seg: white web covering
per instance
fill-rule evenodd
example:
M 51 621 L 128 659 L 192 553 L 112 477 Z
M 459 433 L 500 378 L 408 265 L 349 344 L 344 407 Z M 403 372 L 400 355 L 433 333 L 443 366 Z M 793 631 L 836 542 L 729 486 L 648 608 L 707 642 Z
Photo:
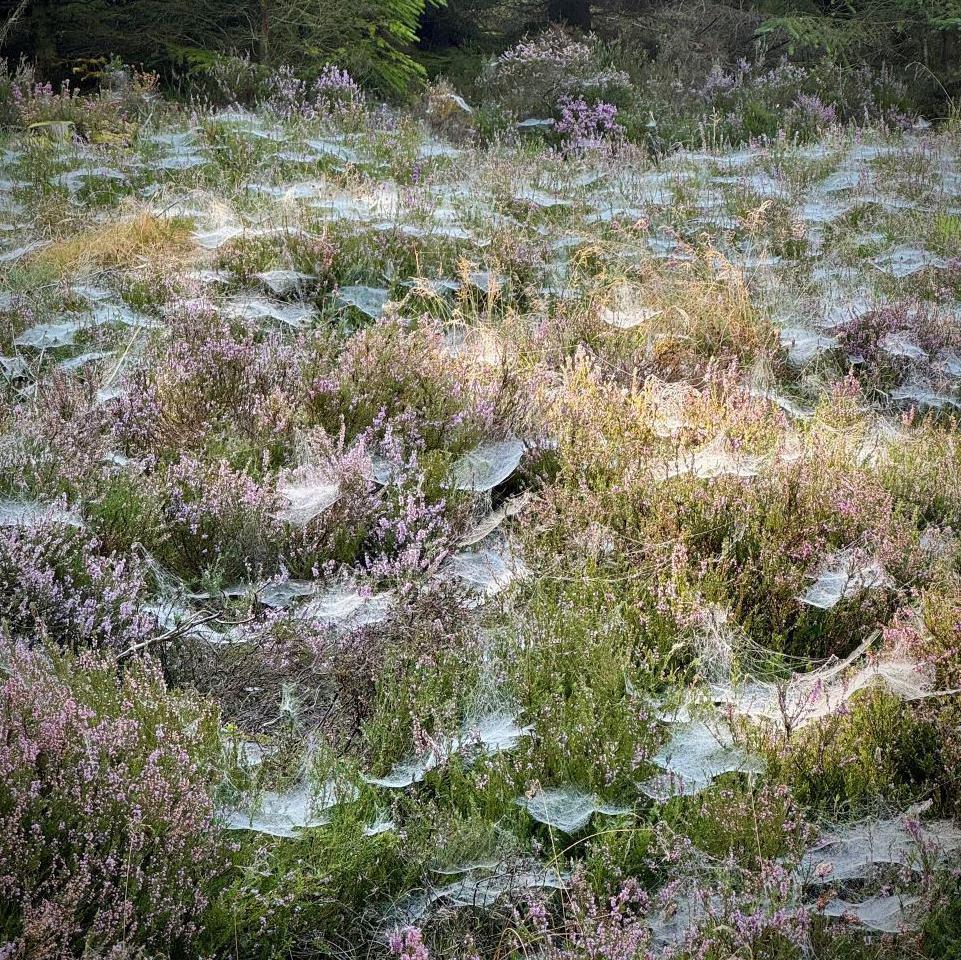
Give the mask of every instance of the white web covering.
M 906 817 L 895 817 L 885 820 L 864 822 L 840 828 L 825 834 L 803 855 L 799 869 L 802 878 L 808 883 L 823 885 L 867 879 L 880 864 L 918 869 L 923 855 L 939 859 L 961 850 L 961 831 L 951 820 L 931 821 L 921 824 Z
M 616 329 L 627 330 L 634 329 L 659 316 L 663 311 L 657 308 L 641 305 L 622 304 L 611 308 L 603 308 L 600 313 L 600 319 L 606 324 Z
M 813 582 L 799 598 L 803 603 L 821 609 L 830 609 L 843 599 L 853 596 L 863 590 L 875 589 L 888 585 L 889 580 L 879 561 L 873 558 L 865 557 L 861 551 L 852 548 L 836 552 L 825 558 Z
M 863 662 L 874 637 L 869 637 L 845 658 L 812 671 L 793 674 L 786 682 L 752 681 L 741 684 L 721 683 L 712 685 L 711 690 L 716 703 L 730 707 L 746 718 L 783 724 L 789 730 L 795 730 L 835 714 L 859 691 L 879 686 L 907 701 L 932 696 L 932 672 L 905 655 L 886 654 L 869 662 Z M 853 673 L 849 672 L 860 660 L 862 664 Z
M 82 519 L 74 512 L 38 502 L 8 499 L 0 499 L 0 528 L 7 527 L 33 527 L 46 522 L 60 523 L 75 527 L 80 527 L 84 526 Z
M 296 330 L 309 324 L 314 315 L 312 307 L 307 304 L 297 304 L 276 302 L 256 295 L 246 295 L 230 301 L 226 306 L 225 313 L 230 316 L 261 322 L 267 320 L 284 324 Z
M 84 328 L 84 319 L 79 317 L 62 321 L 37 324 L 23 331 L 13 341 L 15 346 L 44 350 L 49 349 L 54 349 L 74 344 L 77 333 Z
M 913 247 L 901 247 L 870 261 L 881 270 L 897 278 L 905 278 L 928 268 L 943 269 L 949 263 L 946 259 L 921 248 Z
M 218 228 L 206 231 L 196 231 L 193 235 L 194 242 L 203 249 L 212 251 L 217 250 L 244 234 L 244 227 L 228 224 Z
M 664 480 L 683 475 L 691 475 L 700 479 L 711 479 L 723 476 L 750 478 L 756 476 L 759 472 L 763 461 L 759 458 L 732 451 L 724 435 L 720 434 L 703 447 L 692 453 L 679 453 L 676 461 L 662 466 L 659 471 L 659 477 Z
M 447 876 L 463 876 L 442 886 L 429 886 L 427 890 L 405 898 L 392 913 L 395 922 L 412 923 L 422 918 L 435 906 L 442 905 L 456 909 L 469 908 L 491 908 L 501 897 L 516 896 L 533 889 L 565 889 L 569 877 L 555 868 L 528 861 L 512 864 L 482 862 L 434 871 Z
M 673 796 L 691 796 L 709 787 L 716 777 L 729 772 L 761 773 L 765 769 L 762 761 L 734 745 L 729 733 L 722 727 L 715 729 L 700 721 L 695 720 L 676 725 L 667 743 L 651 758 L 653 763 L 665 771 L 638 785 L 640 789 L 647 797 L 663 802 Z
M 485 714 L 476 719 L 465 722 L 459 735 L 435 744 L 433 748 L 420 756 L 408 759 L 395 765 L 383 778 L 365 777 L 367 783 L 389 789 L 403 789 L 421 781 L 428 772 L 442 765 L 454 755 L 467 752 L 473 749 L 481 753 L 497 753 L 514 749 L 522 738 L 530 735 L 532 726 L 519 726 L 513 715 L 504 709 Z
M 531 797 L 521 797 L 516 800 L 517 804 L 525 808 L 536 821 L 570 834 L 574 834 L 584 828 L 596 813 L 606 815 L 620 815 L 632 812 L 630 807 L 607 804 L 600 800 L 595 794 L 583 792 L 574 788 L 541 789 Z
M 341 287 L 338 293 L 338 300 L 342 305 L 354 308 L 372 319 L 377 319 L 381 317 L 389 299 L 389 292 L 385 289 L 359 285 Z
M 311 275 L 290 269 L 276 269 L 255 274 L 256 278 L 267 287 L 270 291 L 279 296 L 285 296 L 301 292 L 307 284 L 311 283 L 314 279 Z
M 806 365 L 829 350 L 833 349 L 839 344 L 834 337 L 795 327 L 781 329 L 780 334 L 781 345 L 785 348 L 789 362 L 796 366 Z
M 485 539 L 497 530 L 505 520 L 520 513 L 531 497 L 528 492 L 504 502 L 501 506 L 484 517 L 458 541 L 461 547 L 467 547 L 472 546 Z
M 860 902 L 851 902 L 837 897 L 826 904 L 819 911 L 823 916 L 849 920 L 869 930 L 893 934 L 916 929 L 917 919 L 913 913 L 913 908 L 919 903 L 919 898 L 897 894 L 873 897 Z
M 322 470 L 313 470 L 294 477 L 289 477 L 278 484 L 277 493 L 287 504 L 273 515 L 278 519 L 302 527 L 334 505 L 340 497 L 340 483 L 328 473 Z
M 900 402 L 904 402 L 928 408 L 939 409 L 946 407 L 961 407 L 961 402 L 955 395 L 936 390 L 929 386 L 922 383 L 905 383 L 889 392 L 891 399 Z
M 372 823 L 364 827 L 363 833 L 367 837 L 377 836 L 384 833 L 396 831 L 397 827 L 394 821 L 384 816 L 378 816 Z
M 507 589 L 515 580 L 524 578 L 528 573 L 528 569 L 510 541 L 504 537 L 499 537 L 488 546 L 461 550 L 450 558 L 442 569 L 444 576 L 458 580 L 479 595 L 481 600 L 491 597 Z
M 373 594 L 349 587 L 332 589 L 317 595 L 299 608 L 298 613 L 305 618 L 323 621 L 346 628 L 353 628 L 378 624 L 386 620 L 395 604 L 395 599 L 392 593 Z
M 482 445 L 462 456 L 454 464 L 452 470 L 452 479 L 455 489 L 476 492 L 486 492 L 501 484 L 516 470 L 525 451 L 524 442 L 515 438 Z
M 312 791 L 307 785 L 301 784 L 283 792 L 267 791 L 247 810 L 234 810 L 228 813 L 226 828 L 236 830 L 248 830 L 271 836 L 283 838 L 295 837 L 301 830 L 324 825 L 329 822 L 329 811 L 336 805 L 356 799 L 357 789 L 330 779 L 318 792 Z

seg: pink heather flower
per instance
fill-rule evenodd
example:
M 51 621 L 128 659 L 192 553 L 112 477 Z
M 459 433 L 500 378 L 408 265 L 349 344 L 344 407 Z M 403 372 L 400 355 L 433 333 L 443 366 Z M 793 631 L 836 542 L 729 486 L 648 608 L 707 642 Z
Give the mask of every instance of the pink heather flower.
M 0 529 L 0 619 L 13 637 L 31 644 L 45 637 L 66 647 L 109 647 L 120 650 L 139 644 L 157 628 L 154 616 L 140 611 L 148 596 L 146 566 L 137 559 L 102 553 L 99 540 L 82 531 L 49 520 L 31 528 L 11 527 Z
M 30 945 L 43 944 L 46 956 L 80 956 L 93 936 L 106 957 L 122 944 L 150 955 L 188 952 L 207 905 L 205 882 L 225 866 L 205 785 L 211 773 L 199 760 L 204 729 L 211 718 L 166 691 L 159 668 L 138 663 L 119 675 L 115 661 L 87 654 L 76 663 L 8 642 L 0 642 L 0 856 L 0 900 L 5 906 L 8 931 L 18 931 L 15 955 L 32 954 Z
M 389 948 L 392 955 L 403 960 L 430 960 L 430 953 L 423 941 L 423 935 L 419 928 L 412 926 L 408 926 L 398 931 L 394 931 L 389 937 Z
M 563 97 L 558 104 L 560 119 L 554 124 L 554 130 L 564 138 L 564 148 L 570 152 L 582 152 L 596 150 L 609 146 L 623 132 L 616 119 L 618 110 L 613 104 L 601 102 L 590 104 L 583 98 Z

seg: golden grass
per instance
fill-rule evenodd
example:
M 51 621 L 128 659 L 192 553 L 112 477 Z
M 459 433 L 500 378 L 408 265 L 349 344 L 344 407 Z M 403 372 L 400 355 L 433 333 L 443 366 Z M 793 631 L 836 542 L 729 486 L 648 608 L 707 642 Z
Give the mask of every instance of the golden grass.
M 31 266 L 65 276 L 87 269 L 133 268 L 178 260 L 190 251 L 190 226 L 188 221 L 162 218 L 140 211 L 134 216 L 94 226 L 70 237 L 57 241 L 37 253 L 32 259 Z

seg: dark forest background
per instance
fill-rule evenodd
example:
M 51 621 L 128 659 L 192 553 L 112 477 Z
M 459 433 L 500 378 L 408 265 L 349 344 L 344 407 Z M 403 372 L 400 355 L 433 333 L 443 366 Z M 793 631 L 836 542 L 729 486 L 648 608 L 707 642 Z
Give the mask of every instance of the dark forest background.
M 11 62 L 26 56 L 46 80 L 96 81 L 99 69 L 109 56 L 157 72 L 169 86 L 181 87 L 210 70 L 219 57 L 240 57 L 268 70 L 285 63 L 306 76 L 330 61 L 350 70 L 355 77 L 389 95 L 409 95 L 427 77 L 443 74 L 458 83 L 468 83 L 485 59 L 553 22 L 596 33 L 606 43 L 616 45 L 630 64 L 656 63 L 660 59 L 730 61 L 755 56 L 760 47 L 765 57 L 828 58 L 838 63 L 857 62 L 914 72 L 935 98 L 957 96 L 961 82 L 961 0 L 761 0 L 736 3 L 639 0 L 273 0 L 0 0 L 1 53 Z

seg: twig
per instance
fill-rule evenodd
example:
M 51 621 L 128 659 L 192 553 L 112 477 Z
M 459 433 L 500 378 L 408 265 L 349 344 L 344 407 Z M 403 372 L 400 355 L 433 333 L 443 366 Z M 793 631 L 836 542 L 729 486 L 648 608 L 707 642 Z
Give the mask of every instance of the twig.
M 0 49 L 6 41 L 8 33 L 20 17 L 30 3 L 30 0 L 22 0 L 17 7 L 7 19 L 0 31 Z
M 218 619 L 218 614 L 214 613 L 190 620 L 162 634 L 158 634 L 136 644 L 121 652 L 117 657 L 118 661 L 128 658 L 156 643 L 164 643 L 183 635 L 197 627 Z

